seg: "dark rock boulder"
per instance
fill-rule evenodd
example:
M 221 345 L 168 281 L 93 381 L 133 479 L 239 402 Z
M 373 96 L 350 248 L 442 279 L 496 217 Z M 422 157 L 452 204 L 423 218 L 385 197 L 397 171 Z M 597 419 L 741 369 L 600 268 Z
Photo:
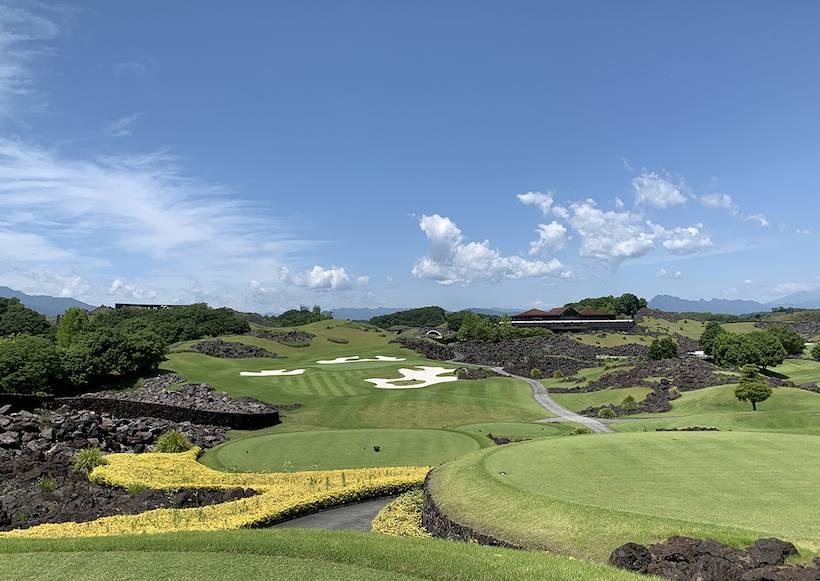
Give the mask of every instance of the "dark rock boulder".
M 772 565 L 779 565 L 783 564 L 788 556 L 797 556 L 798 552 L 795 546 L 791 543 L 774 538 L 764 538 L 756 541 L 749 549 L 749 558 L 753 566 Z
M 613 551 L 609 558 L 609 564 L 616 567 L 626 569 L 631 571 L 645 573 L 651 561 L 651 556 L 647 547 L 636 543 L 627 543 Z

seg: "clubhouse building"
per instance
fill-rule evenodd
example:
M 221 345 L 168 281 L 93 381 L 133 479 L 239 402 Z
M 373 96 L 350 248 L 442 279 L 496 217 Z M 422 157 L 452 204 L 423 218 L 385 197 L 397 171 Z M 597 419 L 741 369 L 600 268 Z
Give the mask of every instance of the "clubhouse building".
M 557 331 L 593 331 L 600 330 L 629 331 L 634 325 L 634 320 L 630 318 L 626 319 L 619 319 L 612 315 L 596 309 L 587 309 L 577 310 L 572 307 L 557 307 L 547 311 L 533 309 L 511 316 L 512 325 L 527 327 L 542 327 Z

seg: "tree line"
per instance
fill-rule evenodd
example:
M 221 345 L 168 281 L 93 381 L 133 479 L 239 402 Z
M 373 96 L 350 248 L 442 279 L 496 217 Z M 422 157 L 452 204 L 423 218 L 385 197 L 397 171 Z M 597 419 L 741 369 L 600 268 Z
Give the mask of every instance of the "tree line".
M 225 334 L 239 334 L 249 330 L 247 321 L 230 309 L 212 309 L 202 304 L 155 310 L 128 308 L 102 311 L 91 315 L 78 308 L 68 309 L 54 328 L 43 315 L 25 307 L 16 299 L 0 299 L 0 392 L 53 394 L 78 389 L 94 389 L 131 377 L 137 377 L 155 370 L 165 357 L 169 345 L 175 342 Z

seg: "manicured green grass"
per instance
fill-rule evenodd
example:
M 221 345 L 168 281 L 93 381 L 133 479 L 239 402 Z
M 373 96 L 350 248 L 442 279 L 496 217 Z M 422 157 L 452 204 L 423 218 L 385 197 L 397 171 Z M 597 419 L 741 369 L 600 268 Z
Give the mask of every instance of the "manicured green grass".
M 583 343 L 590 345 L 604 347 L 614 347 L 631 344 L 647 345 L 651 343 L 652 338 L 647 336 L 639 335 L 624 334 L 617 332 L 599 332 L 595 333 L 574 333 L 569 336 Z
M 273 529 L 94 538 L 45 541 L 7 539 L 0 546 L 0 578 L 18 581 L 41 579 L 61 581 L 157 580 L 181 581 L 198 580 L 327 579 L 373 580 L 378 579 L 504 580 L 509 579 L 548 579 L 552 581 L 636 581 L 653 579 L 598 564 L 575 560 L 560 556 L 437 540 L 393 537 L 383 535 L 303 529 Z
M 770 370 L 774 372 L 789 377 L 787 378 L 797 384 L 816 382 L 820 382 L 820 362 L 812 359 L 787 359 L 784 363 Z
M 439 508 L 457 522 L 514 543 L 604 561 L 615 547 L 630 541 L 648 544 L 677 534 L 712 539 L 742 547 L 760 537 L 775 536 L 792 541 L 802 549 L 804 560 L 820 551 L 820 495 L 816 495 L 816 483 L 820 481 L 820 437 L 779 434 L 685 432 L 590 435 L 543 439 L 479 451 L 436 469 L 429 484 Z
M 726 330 L 733 333 L 738 333 L 742 334 L 760 330 L 762 330 L 756 327 L 754 322 L 737 322 L 735 323 L 723 323 L 722 327 Z
M 678 333 L 696 340 L 699 339 L 705 327 L 703 322 L 690 319 L 685 319 L 675 322 L 665 320 L 652 317 L 646 317 L 641 321 L 640 325 L 652 331 L 662 332 L 667 334 Z
M 618 362 L 618 360 L 609 360 L 608 366 L 603 365 L 595 367 L 584 368 L 580 370 L 572 378 L 556 378 L 552 377 L 544 378 L 541 382 L 546 388 L 559 387 L 575 387 L 586 384 L 589 381 L 594 381 L 610 373 L 620 371 L 626 371 L 632 369 L 634 366 Z
M 631 387 L 629 388 L 611 388 L 587 393 L 551 394 L 552 399 L 567 409 L 578 412 L 590 406 L 598 406 L 610 404 L 620 404 L 627 395 L 632 395 L 636 402 L 640 401 L 653 390 L 645 387 Z
M 262 435 L 234 440 L 208 451 L 201 459 L 202 463 L 214 469 L 249 472 L 274 472 L 392 466 L 434 466 L 467 453 L 492 444 L 488 439 L 447 430 L 431 429 L 383 429 L 327 430 Z
M 262 346 L 288 358 L 264 359 L 218 359 L 195 353 L 173 353 L 163 365 L 192 381 L 207 382 L 235 397 L 248 396 L 275 403 L 302 403 L 301 409 L 285 413 L 283 424 L 273 429 L 276 433 L 324 428 L 417 427 L 438 428 L 490 420 L 511 421 L 529 421 L 549 416 L 533 399 L 529 387 L 523 382 L 501 377 L 453 382 L 419 389 L 380 390 L 364 380 L 373 377 L 399 377 L 398 368 L 422 365 L 457 367 L 443 362 L 424 359 L 412 351 L 388 342 L 391 337 L 353 327 L 342 321 L 321 321 L 301 328 L 317 335 L 310 347 L 294 348 L 263 339 L 241 336 L 224 338 Z M 406 362 L 367 362 L 320 366 L 316 361 L 354 355 L 365 358 L 380 355 L 404 357 Z M 305 368 L 304 375 L 276 377 L 240 377 L 239 371 Z M 327 335 L 349 339 L 350 344 L 337 344 L 326 340 Z
M 452 429 L 469 434 L 482 434 L 485 438 L 487 433 L 497 437 L 505 437 L 513 440 L 560 436 L 570 433 L 575 429 L 575 424 L 553 422 L 549 423 L 494 422 L 488 422 L 459 426 Z
M 699 426 L 717 427 L 723 430 L 738 430 L 820 435 L 820 394 L 794 388 L 774 388 L 771 398 L 758 404 L 758 411 L 752 411 L 749 404 L 737 400 L 734 395 L 734 385 L 729 384 L 683 393 L 680 398 L 672 402 L 672 411 L 661 414 L 647 414 L 632 417 L 647 418 L 641 421 L 612 424 L 616 430 L 622 432 L 653 430 L 657 427 L 676 427 Z

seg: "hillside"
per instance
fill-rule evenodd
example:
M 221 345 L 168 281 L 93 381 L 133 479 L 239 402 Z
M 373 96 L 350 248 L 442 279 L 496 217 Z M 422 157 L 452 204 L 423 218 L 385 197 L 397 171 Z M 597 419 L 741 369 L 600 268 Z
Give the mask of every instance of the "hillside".
M 669 312 L 708 312 L 722 314 L 731 314 L 736 315 L 769 311 L 771 307 L 756 301 L 736 299 L 732 300 L 726 299 L 701 299 L 695 300 L 685 299 L 669 295 L 658 295 L 649 301 L 648 308 Z
M 56 297 L 45 295 L 29 295 L 23 292 L 15 290 L 5 286 L 0 286 L 0 297 L 5 298 L 18 298 L 23 305 L 40 313 L 45 316 L 50 317 L 61 315 L 69 308 L 76 307 L 86 310 L 92 310 L 97 307 L 72 298 L 62 297 Z

